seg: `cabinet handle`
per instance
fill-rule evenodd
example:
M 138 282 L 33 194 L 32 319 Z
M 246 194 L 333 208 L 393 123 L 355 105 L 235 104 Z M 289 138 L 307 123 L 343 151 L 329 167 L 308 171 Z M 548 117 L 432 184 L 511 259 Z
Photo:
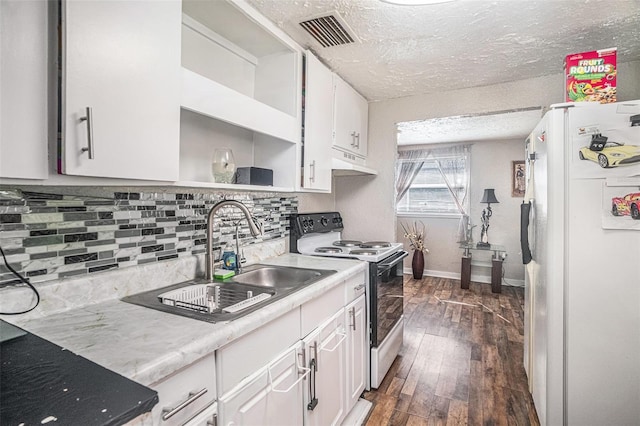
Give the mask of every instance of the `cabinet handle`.
M 337 332 L 336 333 L 337 336 L 341 336 L 340 340 L 335 344 L 333 348 L 329 349 L 322 347 L 319 349 L 322 351 L 330 352 L 334 352 L 342 343 L 346 338 L 346 332 L 341 332 L 343 333 Z
M 317 161 L 313 160 L 310 165 L 310 176 L 309 180 L 312 182 L 315 182 L 316 172 L 316 162 Z
M 163 408 L 162 413 L 163 413 L 162 420 L 165 421 L 169 419 L 179 412 L 202 396 L 207 392 L 207 388 L 204 388 L 199 391 L 195 393 L 191 392 L 189 393 L 189 397 L 184 401 L 172 408 Z
M 353 322 L 352 323 L 351 325 L 354 331 L 356 331 L 356 322 L 355 311 L 355 307 L 352 307 L 349 312 Z
M 87 121 L 87 137 L 88 145 L 82 148 L 80 152 L 88 152 L 88 159 L 94 159 L 94 145 L 93 130 L 92 107 L 86 107 L 86 116 L 80 118 L 80 122 Z
M 314 356 L 313 360 L 315 361 L 314 364 L 314 372 L 317 372 L 319 368 L 318 367 L 318 343 L 316 342 L 315 341 L 313 345 L 312 345 L 314 352 Z
M 356 141 L 356 133 L 354 130 L 351 134 L 352 140 L 351 146 L 355 148 L 357 148 Z
M 218 422 L 217 421 L 217 414 L 213 414 L 212 419 L 213 420 L 208 420 L 206 423 L 207 426 L 217 426 Z
M 358 150 L 360 147 L 360 133 L 357 133 L 355 137 L 357 142 L 356 146 L 355 146 Z
M 365 284 L 360 284 L 354 287 L 354 291 L 359 291 L 365 287 Z

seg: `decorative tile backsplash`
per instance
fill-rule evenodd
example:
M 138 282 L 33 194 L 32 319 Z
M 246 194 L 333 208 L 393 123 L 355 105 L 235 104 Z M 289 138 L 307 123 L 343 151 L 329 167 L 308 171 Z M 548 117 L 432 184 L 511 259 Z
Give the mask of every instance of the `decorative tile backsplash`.
M 0 197 L 0 244 L 10 265 L 18 272 L 29 277 L 31 282 L 41 282 L 71 276 L 127 267 L 206 253 L 206 218 L 211 206 L 225 198 L 223 194 L 172 193 L 115 193 L 112 199 L 22 192 L 22 198 Z M 263 224 L 264 234 L 257 238 L 252 237 L 242 213 L 233 207 L 222 209 L 216 213 L 214 232 L 214 249 L 223 248 L 228 243 L 235 245 L 236 223 L 241 247 L 288 235 L 289 215 L 297 211 L 297 199 L 292 196 L 283 197 L 276 194 L 242 194 L 225 197 L 241 201 Z M 16 277 L 0 261 L 0 287 L 17 284 Z

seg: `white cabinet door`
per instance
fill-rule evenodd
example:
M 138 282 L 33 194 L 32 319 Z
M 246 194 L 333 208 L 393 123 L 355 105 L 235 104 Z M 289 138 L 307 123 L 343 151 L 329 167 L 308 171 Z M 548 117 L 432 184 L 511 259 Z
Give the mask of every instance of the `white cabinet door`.
M 344 317 L 344 309 L 340 309 L 333 317 L 303 340 L 305 352 L 306 367 L 311 369 L 305 388 L 305 425 L 324 426 L 341 424 L 346 414 L 345 406 L 346 374 L 346 331 Z
M 308 371 L 301 366 L 302 352 L 302 343 L 299 342 L 266 367 L 260 370 L 231 391 L 221 397 L 218 402 L 220 425 L 270 425 L 279 426 L 288 425 L 297 426 L 303 423 L 303 413 L 302 409 L 304 378 L 308 376 Z
M 368 333 L 366 310 L 366 302 L 365 295 L 361 295 L 360 297 L 345 307 L 345 311 L 347 328 L 347 396 L 346 408 L 347 414 L 353 407 L 366 387 L 366 373 L 367 369 L 366 360 L 368 347 L 367 346 L 367 331 Z
M 331 191 L 331 149 L 333 137 L 333 73 L 316 58 L 311 52 L 306 52 L 304 118 L 303 173 L 303 188 L 312 189 Z
M 335 111 L 334 132 L 335 130 L 334 145 L 337 147 L 356 154 L 362 157 L 366 157 L 367 153 L 368 104 L 366 99 L 365 99 L 343 80 L 339 76 L 335 75 Z
M 178 178 L 178 170 L 181 78 L 180 74 L 181 2 L 176 0 L 157 2 L 125 1 L 70 1 L 62 1 L 61 12 L 63 34 L 62 47 L 62 142 L 61 147 L 62 173 L 73 175 L 174 181 Z M 92 160 L 86 148 L 92 148 Z M 92 114 L 86 114 L 89 107 Z
M 47 178 L 47 108 L 48 36 L 47 1 L 43 0 L 34 1 L 2 0 L 0 6 L 0 176 L 12 178 L 43 179 Z

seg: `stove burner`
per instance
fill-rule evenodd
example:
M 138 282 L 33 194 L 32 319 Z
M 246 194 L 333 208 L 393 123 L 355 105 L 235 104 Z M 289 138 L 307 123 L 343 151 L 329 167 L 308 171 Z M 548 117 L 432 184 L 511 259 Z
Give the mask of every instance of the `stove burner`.
M 352 250 L 348 253 L 350 254 L 355 255 L 377 255 L 378 253 L 378 251 L 373 249 L 357 249 L 356 250 Z
M 372 242 L 367 242 L 360 244 L 361 249 L 362 248 L 384 248 L 389 247 L 392 245 L 388 242 L 378 241 L 370 241 Z
M 333 242 L 334 247 L 335 246 L 344 247 L 356 247 L 361 245 L 363 241 L 349 240 L 340 240 Z
M 340 248 L 336 247 L 319 247 L 315 249 L 315 252 L 320 253 L 342 253 L 342 251 Z

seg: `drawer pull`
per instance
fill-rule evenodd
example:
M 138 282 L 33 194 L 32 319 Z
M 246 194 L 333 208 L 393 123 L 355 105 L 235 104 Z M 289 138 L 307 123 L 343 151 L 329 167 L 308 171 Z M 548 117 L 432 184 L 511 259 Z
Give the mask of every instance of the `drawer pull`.
M 363 289 L 365 288 L 365 284 L 360 284 L 354 287 L 354 291 L 358 291 Z
M 217 426 L 217 414 L 213 414 L 212 419 L 213 420 L 208 420 L 206 423 L 207 426 Z
M 162 420 L 165 421 L 169 419 L 195 401 L 206 393 L 207 393 L 207 388 L 204 388 L 199 391 L 195 393 L 191 392 L 189 393 L 189 397 L 184 401 L 178 405 L 173 408 L 163 408 L 162 412 L 163 412 Z

